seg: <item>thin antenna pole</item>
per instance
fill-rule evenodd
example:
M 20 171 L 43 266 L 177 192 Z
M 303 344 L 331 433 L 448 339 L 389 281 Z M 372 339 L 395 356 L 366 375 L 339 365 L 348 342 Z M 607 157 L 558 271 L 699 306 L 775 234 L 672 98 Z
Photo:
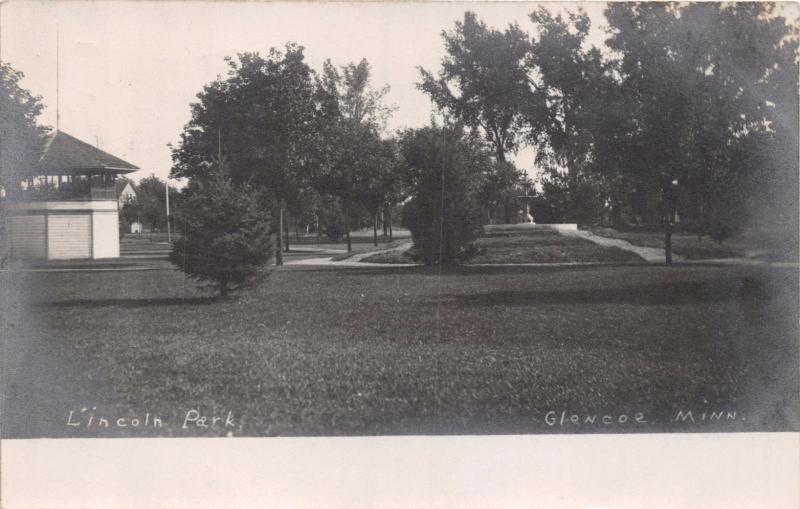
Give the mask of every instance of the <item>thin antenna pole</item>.
M 167 177 L 165 181 L 166 208 L 166 218 L 168 238 L 168 241 L 171 245 L 171 234 L 170 221 L 169 198 L 169 177 Z
M 2 14 L 3 0 L 0 0 L 0 28 L 2 25 Z M 2 35 L 0 32 L 0 64 L 2 61 Z
M 58 132 L 60 128 L 60 28 L 57 23 L 56 58 L 56 132 Z

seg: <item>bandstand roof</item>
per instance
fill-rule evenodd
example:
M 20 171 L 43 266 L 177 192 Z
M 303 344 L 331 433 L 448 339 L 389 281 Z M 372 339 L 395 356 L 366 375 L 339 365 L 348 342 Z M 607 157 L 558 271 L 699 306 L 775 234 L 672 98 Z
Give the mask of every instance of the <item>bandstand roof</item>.
M 61 131 L 57 131 L 48 138 L 41 157 L 35 171 L 40 175 L 78 174 L 121 174 L 128 173 L 138 170 L 138 167 Z

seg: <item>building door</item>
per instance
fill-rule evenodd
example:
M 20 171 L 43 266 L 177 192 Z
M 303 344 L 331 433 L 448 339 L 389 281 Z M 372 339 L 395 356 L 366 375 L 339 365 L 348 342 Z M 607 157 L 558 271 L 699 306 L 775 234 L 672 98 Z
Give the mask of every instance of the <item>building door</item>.
M 70 259 L 91 258 L 92 232 L 91 214 L 87 213 L 75 214 L 56 214 L 50 213 L 48 217 L 48 259 Z
M 8 224 L 9 232 L 11 257 L 16 258 L 46 258 L 46 240 L 45 215 L 10 215 Z

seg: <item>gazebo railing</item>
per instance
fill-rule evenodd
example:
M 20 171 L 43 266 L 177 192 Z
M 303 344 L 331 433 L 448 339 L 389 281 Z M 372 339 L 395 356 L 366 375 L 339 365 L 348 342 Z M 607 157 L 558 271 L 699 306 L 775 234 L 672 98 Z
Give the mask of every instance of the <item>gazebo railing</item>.
M 95 200 L 117 200 L 115 185 L 111 183 L 92 182 L 88 180 L 77 180 L 70 182 L 63 182 L 57 185 L 49 184 L 40 184 L 24 189 L 18 189 L 8 195 L 11 200 L 27 202 L 40 201 L 72 201 Z

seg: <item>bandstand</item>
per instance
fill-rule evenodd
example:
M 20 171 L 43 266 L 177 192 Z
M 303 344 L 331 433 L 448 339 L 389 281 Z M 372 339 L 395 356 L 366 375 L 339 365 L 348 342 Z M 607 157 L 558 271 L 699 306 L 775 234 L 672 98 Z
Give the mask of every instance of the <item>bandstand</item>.
M 57 131 L 47 141 L 37 165 L 23 178 L 18 188 L 6 190 L 8 198 L 4 200 L 8 253 L 11 258 L 46 259 L 89 259 L 112 258 L 119 256 L 118 202 L 115 189 L 115 180 L 118 175 L 130 173 L 139 168 L 63 132 Z

